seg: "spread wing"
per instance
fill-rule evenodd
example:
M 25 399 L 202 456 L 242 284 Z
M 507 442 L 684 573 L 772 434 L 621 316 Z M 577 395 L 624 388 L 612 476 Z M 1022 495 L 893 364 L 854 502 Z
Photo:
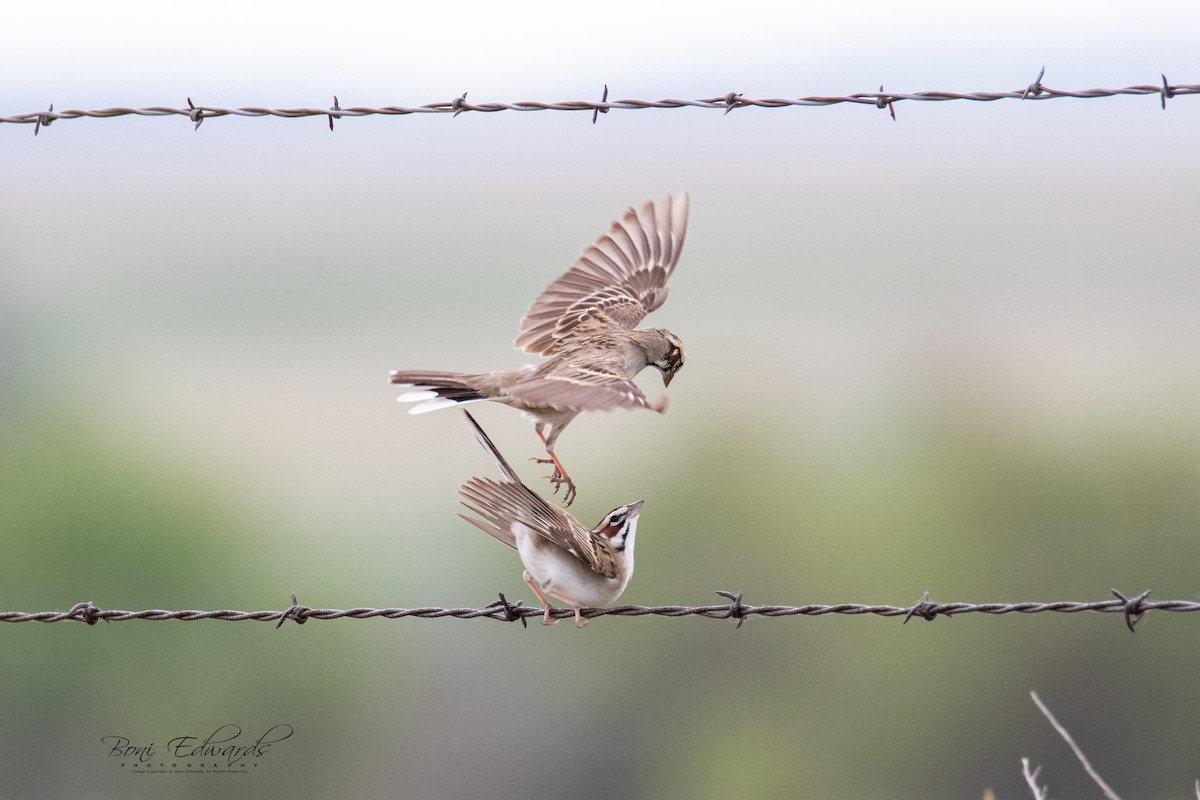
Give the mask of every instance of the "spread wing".
M 520 523 L 568 550 L 582 560 L 588 560 L 586 554 L 591 551 L 590 533 L 572 518 L 555 508 L 522 484 L 496 481 L 486 478 L 474 477 L 459 487 L 459 493 L 468 509 L 482 517 L 483 522 L 460 514 L 465 519 L 509 546 L 516 548 L 515 536 L 512 530 L 514 523 Z M 578 537 L 574 528 L 579 528 Z
M 592 533 L 573 517 L 548 503 L 521 483 L 499 482 L 485 478 L 473 477 L 458 489 L 466 508 L 479 516 L 480 520 L 460 514 L 459 516 L 500 541 L 516 549 L 516 541 L 513 529 L 516 524 L 523 525 L 545 539 L 562 548 L 597 572 L 612 572 L 614 559 L 611 553 L 599 553 Z
M 505 388 L 505 394 L 526 406 L 575 411 L 594 411 L 644 407 L 659 411 L 665 410 L 665 399 L 656 405 L 651 403 L 641 389 L 626 376 L 624 359 L 621 353 L 589 349 L 566 358 L 544 363 L 543 368 L 532 372 Z
M 511 468 L 483 430 L 469 413 L 463 410 L 482 446 L 493 456 L 507 480 L 500 482 L 485 478 L 473 477 L 458 489 L 466 508 L 479 516 L 482 520 L 459 514 L 464 519 L 500 541 L 515 549 L 516 543 L 513 527 L 517 522 L 566 550 L 595 570 L 600 570 L 599 555 L 592 533 L 568 513 L 552 505 L 520 482 Z
M 628 208 L 620 219 L 613 222 L 608 233 L 602 235 L 580 255 L 564 274 L 549 285 L 534 302 L 523 319 L 515 346 L 529 353 L 550 354 L 584 319 L 598 319 L 625 329 L 632 329 L 649 313 L 662 305 L 668 294 L 667 283 L 678 261 L 687 231 L 689 201 L 687 193 L 682 193 L 647 202 L 639 209 Z

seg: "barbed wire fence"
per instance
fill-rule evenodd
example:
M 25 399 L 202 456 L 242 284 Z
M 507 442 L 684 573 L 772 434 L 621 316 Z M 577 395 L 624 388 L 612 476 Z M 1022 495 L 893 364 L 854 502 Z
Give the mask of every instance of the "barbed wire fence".
M 451 100 L 415 106 L 342 107 L 336 95 L 330 108 L 221 107 L 196 105 L 189 96 L 186 108 L 156 106 L 140 108 L 118 107 L 89 110 L 45 110 L 0 117 L 0 125 L 33 124 L 35 135 L 55 121 L 80 118 L 109 119 L 125 116 L 184 116 L 198 129 L 205 120 L 227 116 L 297 118 L 326 117 L 331 131 L 335 120 L 354 117 L 447 114 L 456 117 L 466 112 L 537 111 L 591 112 L 593 123 L 611 111 L 696 108 L 730 112 L 746 108 L 827 107 L 844 104 L 874 106 L 896 120 L 896 105 L 903 102 L 924 102 L 1089 99 L 1155 95 L 1164 111 L 1170 98 L 1200 94 L 1200 84 L 1172 84 L 1163 73 L 1160 83 L 1077 90 L 1057 89 L 1044 84 L 1045 66 L 1033 82 L 1017 90 L 960 92 L 938 91 L 886 92 L 882 84 L 877 91 L 837 96 L 809 96 L 794 98 L 750 98 L 737 91 L 702 99 L 610 100 L 607 84 L 599 101 L 580 100 L 556 102 L 525 101 L 509 103 L 468 101 L 467 91 Z M 926 592 L 921 602 L 908 606 L 858 604 L 756 605 L 744 603 L 741 592 L 718 592 L 728 603 L 698 606 L 620 606 L 583 610 L 585 620 L 603 616 L 734 619 L 740 627 L 750 617 L 854 615 L 932 619 L 975 613 L 990 615 L 1093 612 L 1122 614 L 1130 631 L 1148 611 L 1200 612 L 1200 602 L 1181 600 L 1149 601 L 1149 590 L 1130 598 L 1113 589 L 1114 599 L 1086 602 L 934 603 Z M 326 609 L 300 605 L 294 595 L 290 609 L 265 611 L 148 609 L 140 611 L 102 609 L 89 602 L 79 603 L 66 611 L 24 612 L 0 610 L 0 622 L 55 622 L 71 620 L 87 623 L 124 621 L 133 619 L 194 621 L 199 619 L 277 621 L 277 626 L 290 619 L 301 624 L 310 619 L 424 618 L 487 619 L 526 623 L 529 617 L 543 616 L 544 609 L 510 602 L 501 593 L 498 600 L 482 608 L 445 608 L 439 607 Z M 557 608 L 548 612 L 551 620 L 574 617 L 573 609 Z
M 726 115 L 736 110 L 828 107 L 845 104 L 871 106 L 886 111 L 895 121 L 897 103 L 966 101 L 984 103 L 1008 100 L 1102 99 L 1124 96 L 1157 96 L 1162 110 L 1171 98 L 1200 94 L 1200 84 L 1172 84 L 1163 73 L 1159 83 L 1076 90 L 1057 89 L 1043 83 L 1046 71 L 1044 66 L 1033 81 L 1017 90 L 958 92 L 943 91 L 891 92 L 883 90 L 842 95 L 754 99 L 737 92 L 700 99 L 609 100 L 609 87 L 605 85 L 599 101 L 578 100 L 555 102 L 525 101 L 509 103 L 469 101 L 467 92 L 450 100 L 416 106 L 342 107 L 336 95 L 330 108 L 307 107 L 289 108 L 242 107 L 236 108 L 196 105 L 189 96 L 186 109 L 166 106 L 55 110 L 52 102 L 47 110 L 0 117 L 0 125 L 33 124 L 35 135 L 54 122 L 66 119 L 109 119 L 126 116 L 185 117 L 198 129 L 205 120 L 229 116 L 286 118 L 326 117 L 331 131 L 336 120 L 355 117 L 479 113 L 547 111 L 591 112 L 592 122 L 612 111 L 695 108 L 721 111 Z M 932 619 L 974 613 L 987 615 L 1092 612 L 1122 614 L 1131 632 L 1148 611 L 1200 612 L 1200 602 L 1181 600 L 1149 601 L 1149 590 L 1130 598 L 1113 589 L 1114 599 L 1087 602 L 935 603 L 925 594 L 921 601 L 909 606 L 859 604 L 753 605 L 744 602 L 742 592 L 717 592 L 729 602 L 712 605 L 620 606 L 582 610 L 585 620 L 603 616 L 680 618 L 689 616 L 736 621 L 739 628 L 750 617 L 854 615 Z M 152 609 L 137 611 L 102 609 L 90 602 L 81 602 L 66 611 L 25 612 L 0 610 L 0 622 L 55 622 L 73 620 L 90 624 L 138 619 L 194 621 L 202 619 L 276 621 L 278 626 L 290 619 L 301 624 L 310 619 L 424 618 L 488 619 L 523 623 L 546 612 L 541 608 L 511 603 L 501 593 L 498 600 L 481 608 L 444 608 L 440 607 L 327 609 L 302 606 L 293 594 L 291 607 L 284 610 L 174 610 Z M 548 613 L 552 620 L 574 617 L 573 609 L 555 608 Z
M 943 91 L 887 92 L 881 84 L 877 90 L 846 95 L 752 98 L 738 92 L 698 99 L 609 100 L 609 87 L 604 85 L 600 100 L 489 102 L 470 102 L 467 91 L 450 100 L 414 106 L 342 106 L 336 95 L 330 107 L 267 108 L 196 105 L 189 96 L 186 107 L 155 106 L 55 110 L 52 102 L 47 110 L 0 116 L 0 125 L 33 125 L 33 135 L 61 119 L 113 119 L 119 117 L 185 117 L 197 131 L 205 120 L 226 117 L 325 118 L 332 132 L 337 119 L 377 116 L 450 115 L 453 119 L 464 113 L 557 111 L 590 113 L 594 125 L 602 114 L 618 111 L 697 109 L 721 111 L 724 116 L 741 109 L 821 108 L 842 105 L 867 106 L 886 111 L 892 121 L 897 121 L 896 106 L 905 102 L 995 102 L 1005 100 L 1105 99 L 1126 96 L 1157 96 L 1163 112 L 1171 98 L 1200 94 L 1200 84 L 1172 84 L 1163 73 L 1160 83 L 1077 90 L 1057 89 L 1043 84 L 1044 66 L 1033 82 L 1017 90 L 957 92 Z M 744 601 L 742 592 L 717 591 L 726 602 L 707 605 L 619 606 L 583 609 L 580 617 L 692 617 L 735 621 L 738 629 L 750 618 L 813 617 L 829 615 L 900 617 L 903 625 L 915 617 L 928 621 L 970 614 L 995 615 L 1086 612 L 1120 614 L 1131 633 L 1148 612 L 1200 612 L 1200 602 L 1187 600 L 1149 600 L 1150 590 L 1129 597 L 1113 588 L 1111 600 L 1083 601 L 965 603 L 932 601 L 927 591 L 919 602 L 906 606 L 867 604 L 752 605 Z M 77 603 L 66 611 L 0 611 L 0 623 L 79 621 L 88 625 L 133 620 L 207 620 L 275 622 L 277 629 L 290 619 L 301 626 L 311 619 L 483 619 L 527 625 L 529 618 L 571 619 L 574 609 L 527 606 L 500 593 L 497 600 L 480 608 L 431 607 L 330 609 L 305 606 L 292 593 L 290 606 L 282 610 L 177 610 L 149 609 L 133 611 L 100 608 L 90 601 Z M 1077 744 L 1035 693 L 1031 693 L 1034 703 L 1064 740 L 1107 798 L 1117 797 L 1092 767 Z M 1022 757 L 1022 772 L 1035 800 L 1048 799 L 1048 789 L 1038 783 L 1041 769 Z M 1196 797 L 1200 800 L 1200 779 L 1195 784 Z
M 1150 611 L 1189 612 L 1200 611 L 1200 602 L 1181 600 L 1149 601 L 1150 589 L 1130 598 L 1113 588 L 1114 599 L 1087 602 L 1069 601 L 971 604 L 962 602 L 942 603 L 932 602 L 927 591 L 919 602 L 909 606 L 854 604 L 788 606 L 784 605 L 754 605 L 744 602 L 742 592 L 717 591 L 728 603 L 700 606 L 623 606 L 583 609 L 580 615 L 585 619 L 607 616 L 628 617 L 654 616 L 672 618 L 693 616 L 721 620 L 736 620 L 738 629 L 749 617 L 777 617 L 840 615 L 871 615 L 885 617 L 903 617 L 904 624 L 916 616 L 927 621 L 973 613 L 990 615 L 1093 612 L 1122 614 L 1129 631 Z M 293 592 L 291 606 L 285 610 L 242 611 L 232 610 L 153 610 L 132 611 L 100 609 L 90 601 L 78 603 L 67 611 L 34 612 L 0 611 L 0 623 L 77 621 L 92 625 L 100 621 L 113 622 L 137 619 L 154 621 L 171 620 L 277 621 L 277 628 L 289 619 L 303 625 L 309 618 L 318 620 L 383 618 L 464 619 L 485 619 L 526 624 L 529 617 L 540 617 L 546 612 L 541 606 L 524 606 L 521 601 L 511 602 L 501 593 L 499 599 L 482 608 L 443 608 L 439 607 L 326 609 L 303 606 Z M 556 620 L 575 617 L 572 608 L 550 608 L 549 617 Z
M 450 100 L 415 106 L 390 105 L 378 107 L 356 106 L 342 107 L 336 95 L 329 108 L 307 107 L 285 108 L 247 107 L 231 108 L 197 105 L 188 96 L 187 107 L 154 106 L 141 108 L 117 107 L 88 110 L 74 109 L 55 111 L 52 102 L 47 110 L 0 117 L 0 124 L 33 124 L 35 136 L 45 127 L 59 120 L 84 118 L 105 119 L 127 116 L 163 117 L 176 116 L 187 118 L 197 130 L 205 120 L 229 116 L 286 118 L 326 117 L 331 131 L 337 119 L 374 116 L 396 116 L 476 113 L 558 111 L 591 113 L 593 125 L 602 114 L 614 111 L 696 108 L 722 111 L 725 115 L 737 109 L 753 108 L 774 109 L 804 107 L 827 107 L 844 104 L 872 106 L 885 111 L 896 121 L 896 106 L 903 102 L 949 102 L 953 101 L 990 102 L 1005 100 L 1029 100 L 1090 99 L 1156 95 L 1164 111 L 1170 98 L 1200 94 L 1200 84 L 1172 84 L 1163 73 L 1160 83 L 1077 90 L 1057 89 L 1043 84 L 1044 66 L 1033 82 L 1017 90 L 960 92 L 943 91 L 887 92 L 882 85 L 875 91 L 836 96 L 750 98 L 738 92 L 698 99 L 663 99 L 654 101 L 633 99 L 609 100 L 609 86 L 604 86 L 600 101 L 578 100 L 554 102 L 531 101 L 474 103 L 468 100 L 468 91 Z

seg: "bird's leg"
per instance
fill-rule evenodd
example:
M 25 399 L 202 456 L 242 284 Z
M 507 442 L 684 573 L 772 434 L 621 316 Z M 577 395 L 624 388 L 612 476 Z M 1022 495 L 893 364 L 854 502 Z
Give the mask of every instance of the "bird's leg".
M 578 628 L 582 628 L 586 627 L 587 623 L 587 619 L 581 618 L 581 607 L 576 605 L 575 609 L 575 618 L 576 624 Z
M 553 464 L 555 468 L 548 480 L 554 485 L 556 494 L 561 486 L 565 484 L 567 488 L 564 494 L 564 506 L 570 506 L 575 498 L 576 488 L 574 483 L 567 474 L 565 469 L 555 454 L 547 444 L 547 439 L 540 427 L 534 430 L 547 448 L 548 459 L 534 457 L 529 460 L 542 464 Z
M 543 604 L 544 608 L 543 625 L 548 626 L 556 624 L 559 620 L 550 617 L 550 613 L 554 608 L 530 573 L 526 569 L 523 574 L 524 580 Z

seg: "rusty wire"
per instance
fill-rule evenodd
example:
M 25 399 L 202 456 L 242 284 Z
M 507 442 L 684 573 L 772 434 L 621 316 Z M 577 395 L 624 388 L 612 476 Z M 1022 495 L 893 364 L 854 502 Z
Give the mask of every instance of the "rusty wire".
M 952 92 L 948 91 L 886 92 L 882 84 L 877 91 L 837 96 L 809 96 L 794 98 L 750 98 L 737 91 L 702 99 L 665 99 L 654 101 L 632 99 L 608 100 L 609 86 L 605 85 L 599 101 L 580 100 L 555 102 L 526 101 L 473 103 L 467 100 L 467 92 L 450 100 L 415 106 L 388 105 L 379 107 L 357 106 L 342 107 L 337 95 L 329 108 L 306 107 L 288 108 L 243 107 L 229 108 L 194 104 L 190 96 L 185 107 L 156 106 L 141 108 L 117 107 L 89 110 L 70 109 L 55 111 L 52 102 L 47 110 L 0 117 L 0 124 L 34 124 L 34 134 L 57 120 L 84 118 L 111 118 L 125 116 L 183 116 L 198 129 L 205 120 L 224 116 L 297 118 L 325 117 L 332 131 L 335 120 L 350 117 L 448 114 L 455 117 L 467 112 L 491 113 L 503 111 L 570 111 L 590 113 L 594 124 L 600 115 L 617 110 L 700 108 L 720 110 L 725 114 L 744 108 L 826 107 L 843 104 L 857 104 L 887 110 L 892 119 L 896 119 L 895 105 L 904 101 L 921 102 L 1024 100 L 1083 99 L 1107 98 L 1128 95 L 1156 95 L 1165 111 L 1168 98 L 1184 95 L 1200 94 L 1200 84 L 1172 84 L 1161 74 L 1161 83 L 1078 90 L 1055 89 L 1042 83 L 1045 67 L 1033 82 L 1017 90 L 996 92 Z
M 605 616 L 635 617 L 654 616 L 675 618 L 693 616 L 722 620 L 737 620 L 739 628 L 750 616 L 770 617 L 844 615 L 872 615 L 886 617 L 902 617 L 904 622 L 916 616 L 931 621 L 940 616 L 951 617 L 969 613 L 994 615 L 1011 614 L 1100 612 L 1122 614 L 1130 631 L 1149 611 L 1200 612 L 1200 602 L 1180 600 L 1150 601 L 1149 590 L 1130 598 L 1113 589 L 1114 599 L 1085 602 L 1074 601 L 999 603 L 937 603 L 930 600 L 928 592 L 915 604 L 905 607 L 885 605 L 852 604 L 787 606 L 783 605 L 753 605 L 744 603 L 741 592 L 717 592 L 729 602 L 702 606 L 620 606 L 582 610 L 582 617 L 589 619 Z M 544 609 L 508 601 L 502 593 L 498 600 L 482 608 L 442 608 L 438 607 L 325 609 L 302 606 L 293 593 L 291 606 L 285 610 L 244 611 L 228 610 L 169 610 L 155 609 L 132 611 L 100 609 L 90 602 L 79 603 L 65 612 L 0 612 L 0 622 L 55 622 L 72 620 L 94 625 L 97 621 L 115 622 L 135 619 L 192 621 L 204 619 L 277 622 L 277 628 L 290 619 L 300 624 L 310 619 L 424 618 L 487 619 L 525 624 L 528 618 L 541 616 Z M 574 617 L 573 609 L 553 608 L 550 615 L 556 620 Z

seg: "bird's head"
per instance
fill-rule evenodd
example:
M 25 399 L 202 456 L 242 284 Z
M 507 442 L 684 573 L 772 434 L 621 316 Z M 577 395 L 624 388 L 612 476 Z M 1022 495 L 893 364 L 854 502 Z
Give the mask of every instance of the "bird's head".
M 664 386 L 668 386 L 677 372 L 681 369 L 684 363 L 684 350 L 682 341 L 673 333 L 664 329 L 660 329 L 661 335 L 653 352 L 649 354 L 654 358 L 649 363 L 658 369 L 662 375 Z
M 606 539 L 613 550 L 624 555 L 627 562 L 632 562 L 636 531 L 638 518 L 644 501 L 640 500 L 621 506 L 609 512 L 593 530 Z

